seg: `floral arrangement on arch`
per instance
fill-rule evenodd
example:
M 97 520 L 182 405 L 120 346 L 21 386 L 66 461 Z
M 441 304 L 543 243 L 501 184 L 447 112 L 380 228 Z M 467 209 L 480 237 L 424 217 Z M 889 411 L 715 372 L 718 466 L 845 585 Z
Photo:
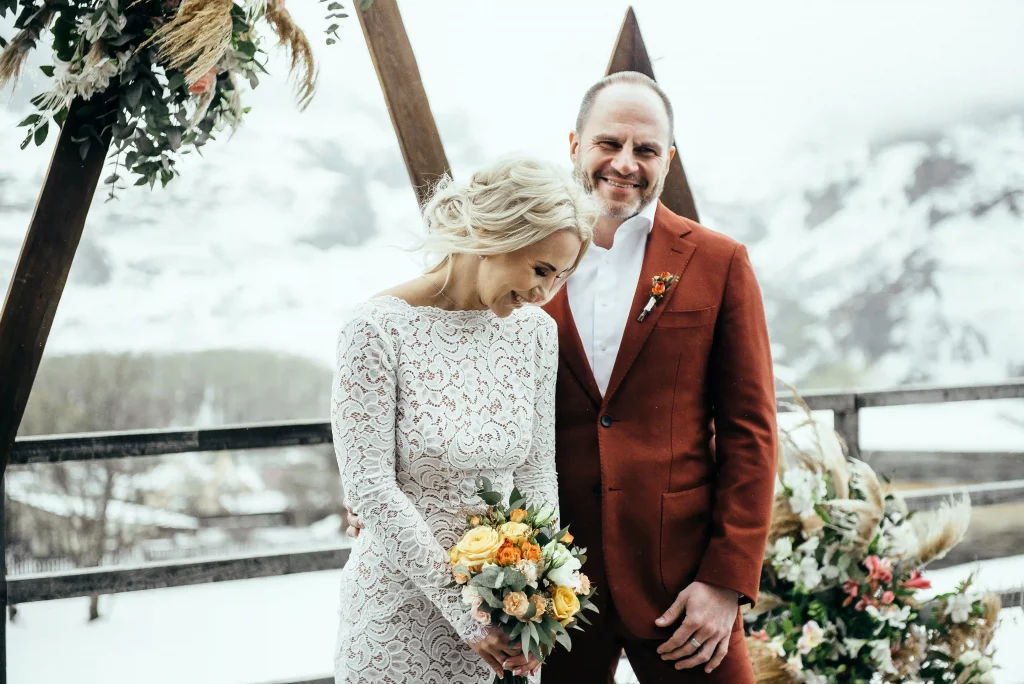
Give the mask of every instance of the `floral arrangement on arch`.
M 745 616 L 748 644 L 758 683 L 775 684 L 850 682 L 889 682 L 987 684 L 994 682 L 991 644 L 1000 607 L 999 596 L 973 591 L 969 579 L 954 591 L 924 599 L 920 593 L 932 587 L 922 571 L 927 564 L 944 556 L 963 539 L 970 519 L 970 501 L 949 502 L 934 510 L 910 513 L 903 498 L 890 490 L 865 461 L 848 460 L 840 436 L 820 433 L 806 404 L 797 397 L 796 402 L 807 418 L 793 430 L 782 430 L 779 469 L 771 530 L 761 577 L 761 599 Z M 805 427 L 813 437 L 811 445 L 799 445 L 797 437 Z
M 46 138 L 51 122 L 62 127 L 74 100 L 82 100 L 84 125 L 72 133 L 84 160 L 92 144 L 102 144 L 103 134 L 111 129 L 113 172 L 105 180 L 112 194 L 122 174 L 134 174 L 137 185 L 167 184 L 178 172 L 174 166 L 178 155 L 190 147 L 197 151 L 220 130 L 237 127 L 248 110 L 242 103 L 242 84 L 255 88 L 266 71 L 260 22 L 267 24 L 291 57 L 291 71 L 300 108 L 306 108 L 316 91 L 317 69 L 310 43 L 284 6 L 284 0 L 0 0 L 0 20 L 13 12 L 16 34 L 9 41 L 0 36 L 0 89 L 17 82 L 29 55 L 44 39 L 52 45 L 53 63 L 41 68 L 51 80 L 51 88 L 31 99 L 36 111 L 19 124 L 29 130 L 21 149 L 33 142 L 40 146 Z M 327 22 L 348 17 L 338 0 L 317 0 L 327 4 Z M 330 23 L 326 30 L 328 45 L 337 42 L 338 23 Z M 373 0 L 360 0 L 363 11 Z

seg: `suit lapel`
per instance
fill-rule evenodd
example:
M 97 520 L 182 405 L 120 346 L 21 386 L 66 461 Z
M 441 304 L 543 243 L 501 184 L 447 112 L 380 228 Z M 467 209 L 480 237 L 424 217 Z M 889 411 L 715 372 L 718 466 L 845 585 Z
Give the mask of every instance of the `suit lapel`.
M 644 345 L 658 320 L 679 287 L 682 275 L 696 248 L 693 243 L 682 239 L 691 230 L 682 220 L 670 221 L 668 217 L 675 217 L 659 202 L 651 232 L 648 238 L 643 264 L 625 329 L 604 400 L 608 401 L 617 389 Z M 641 323 L 636 319 L 649 299 L 653 278 L 663 272 L 672 273 L 676 278 L 661 301 Z
M 568 298 L 567 287 L 563 286 L 553 299 L 544 308 L 557 322 L 559 338 L 559 351 L 562 358 L 585 390 L 596 407 L 601 406 L 601 395 L 588 360 L 580 337 L 572 315 Z

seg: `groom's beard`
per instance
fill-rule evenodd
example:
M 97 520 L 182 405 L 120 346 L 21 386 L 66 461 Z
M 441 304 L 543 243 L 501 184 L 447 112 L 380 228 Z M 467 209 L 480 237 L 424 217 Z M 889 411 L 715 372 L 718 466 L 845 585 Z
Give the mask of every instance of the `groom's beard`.
M 627 205 L 609 205 L 601 195 L 595 190 L 596 182 L 596 173 L 591 175 L 584 171 L 578 164 L 574 164 L 573 175 L 589 195 L 598 202 L 604 215 L 622 221 L 626 220 L 635 216 L 652 202 L 659 198 L 664 188 L 667 172 L 659 175 L 653 183 L 642 189 L 638 198 L 634 203 Z

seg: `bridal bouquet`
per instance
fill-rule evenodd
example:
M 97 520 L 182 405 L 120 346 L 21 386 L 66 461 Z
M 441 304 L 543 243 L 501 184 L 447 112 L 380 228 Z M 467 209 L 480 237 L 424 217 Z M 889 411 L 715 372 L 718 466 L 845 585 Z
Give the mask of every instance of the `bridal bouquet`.
M 910 513 L 903 498 L 890 491 L 866 462 L 846 459 L 839 436 L 819 434 L 806 406 L 801 403 L 809 419 L 794 431 L 782 431 L 782 448 L 771 530 L 761 578 L 762 595 L 756 607 L 747 612 L 748 644 L 759 682 L 777 684 L 847 682 L 894 682 L 984 684 L 993 683 L 991 642 L 1000 606 L 998 596 L 972 591 L 969 580 L 954 591 L 925 599 L 919 593 L 931 587 L 921 570 L 959 543 L 967 529 L 971 510 L 967 499 L 926 512 Z M 813 438 L 810 445 L 800 445 L 794 434 L 808 425 Z
M 598 611 L 591 599 L 597 590 L 580 570 L 586 560 L 585 549 L 572 546 L 573 538 L 566 527 L 555 532 L 551 527 L 556 512 L 550 504 L 525 508 L 525 497 L 514 488 L 506 506 L 502 504 L 502 497 L 486 478 L 482 478 L 478 494 L 488 506 L 485 512 L 468 516 L 468 529 L 460 540 L 449 552 L 456 583 L 463 586 L 463 600 L 473 608 L 475 618 L 485 624 L 501 625 L 511 642 L 543 663 L 557 644 L 572 648 L 567 629 L 582 629 L 578 623 L 591 624 L 583 614 L 584 610 Z M 528 679 L 507 673 L 503 679 L 495 678 L 496 682 L 524 684 Z

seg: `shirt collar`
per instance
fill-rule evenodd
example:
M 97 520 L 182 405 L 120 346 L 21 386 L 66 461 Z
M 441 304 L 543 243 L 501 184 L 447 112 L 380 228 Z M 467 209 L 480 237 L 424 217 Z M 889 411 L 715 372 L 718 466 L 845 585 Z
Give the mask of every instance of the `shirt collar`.
M 623 222 L 619 227 L 619 231 L 627 231 L 631 232 L 635 230 L 639 231 L 642 230 L 645 234 L 649 234 L 653 228 L 653 223 L 657 207 L 659 201 L 653 200 L 637 214 Z

